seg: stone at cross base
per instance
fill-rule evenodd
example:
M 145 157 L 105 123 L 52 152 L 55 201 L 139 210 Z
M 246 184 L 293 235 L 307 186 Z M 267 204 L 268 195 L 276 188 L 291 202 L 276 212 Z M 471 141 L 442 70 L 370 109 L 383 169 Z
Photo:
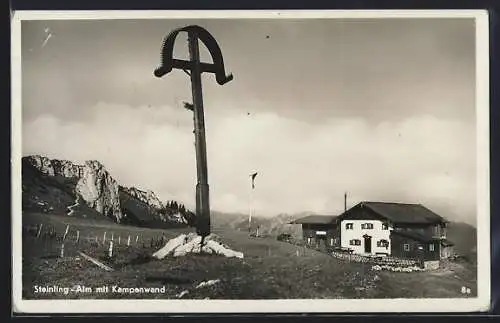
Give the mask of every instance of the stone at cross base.
M 158 259 L 162 259 L 168 256 L 178 257 L 179 256 L 184 256 L 188 254 L 198 254 L 203 253 L 220 255 L 231 258 L 232 257 L 243 258 L 243 253 L 231 249 L 224 245 L 219 237 L 215 234 L 211 234 L 205 237 L 203 245 L 201 244 L 202 240 L 201 236 L 194 233 L 190 233 L 188 234 L 182 234 L 170 240 L 159 250 L 155 252 L 152 256 Z

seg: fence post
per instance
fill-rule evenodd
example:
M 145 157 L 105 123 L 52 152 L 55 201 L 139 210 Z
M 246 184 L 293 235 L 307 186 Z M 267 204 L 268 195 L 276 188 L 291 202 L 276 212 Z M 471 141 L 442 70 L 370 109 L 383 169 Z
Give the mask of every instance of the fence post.
M 138 242 L 139 237 L 140 236 L 136 235 L 135 243 L 137 244 Z
M 77 232 L 76 243 L 80 242 L 79 241 L 80 234 L 78 229 Z
M 43 224 L 42 222 L 38 227 L 38 231 L 36 237 L 37 238 L 39 238 L 40 235 L 42 230 Z
M 64 256 L 64 241 L 61 246 L 60 253 L 60 258 L 63 258 Z
M 118 241 L 119 246 L 121 243 L 121 236 L 119 236 Z
M 106 230 L 103 235 L 103 244 L 107 243 L 106 242 Z
M 65 231 L 64 235 L 63 236 L 63 242 L 65 240 L 67 235 L 69 231 L 69 227 L 71 226 L 67 225 Z
M 127 246 L 130 246 L 130 236 L 129 234 L 127 241 Z
M 111 236 L 111 241 L 114 241 L 114 234 L 112 231 Z
M 112 258 L 113 254 L 113 240 L 111 240 L 110 243 L 108 253 L 109 258 Z

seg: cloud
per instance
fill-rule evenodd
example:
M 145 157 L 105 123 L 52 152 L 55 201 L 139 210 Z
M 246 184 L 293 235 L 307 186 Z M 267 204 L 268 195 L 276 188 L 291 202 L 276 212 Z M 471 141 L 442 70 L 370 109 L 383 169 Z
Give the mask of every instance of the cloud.
M 337 213 L 343 210 L 343 191 L 349 191 L 349 205 L 361 200 L 381 200 L 422 203 L 431 207 L 444 208 L 462 219 L 475 216 L 475 129 L 474 124 L 440 119 L 426 115 L 372 125 L 359 118 L 345 118 L 329 119 L 317 124 L 287 118 L 271 113 L 206 115 L 208 169 L 212 209 L 230 212 L 248 212 L 250 197 L 250 173 L 255 170 L 259 172 L 254 193 L 254 206 L 257 214 L 265 215 L 289 212 L 309 211 L 327 213 Z M 62 121 L 51 115 L 44 115 L 23 124 L 23 154 L 42 154 L 55 158 L 63 158 L 81 162 L 87 159 L 100 159 L 116 179 L 125 185 L 155 190 L 162 199 L 178 199 L 190 206 L 194 206 L 194 191 L 196 180 L 195 152 L 191 113 L 179 107 L 134 107 L 105 103 L 100 103 L 89 108 L 93 119 L 85 123 Z

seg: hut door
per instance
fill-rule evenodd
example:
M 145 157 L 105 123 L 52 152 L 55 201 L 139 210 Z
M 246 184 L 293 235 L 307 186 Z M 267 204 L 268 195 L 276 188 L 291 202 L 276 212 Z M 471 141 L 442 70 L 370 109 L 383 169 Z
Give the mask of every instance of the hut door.
M 372 251 L 372 240 L 371 236 L 365 235 L 364 238 L 364 249 L 365 253 L 371 253 Z

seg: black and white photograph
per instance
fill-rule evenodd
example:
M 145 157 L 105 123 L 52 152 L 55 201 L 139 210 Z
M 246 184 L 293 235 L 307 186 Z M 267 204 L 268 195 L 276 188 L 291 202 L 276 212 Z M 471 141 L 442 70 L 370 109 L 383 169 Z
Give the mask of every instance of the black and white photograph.
M 137 312 L 452 312 L 488 310 L 490 304 L 490 279 L 488 17 L 484 11 L 392 11 L 173 11 L 15 12 L 12 21 L 12 152 L 13 305 L 19 312 Z

